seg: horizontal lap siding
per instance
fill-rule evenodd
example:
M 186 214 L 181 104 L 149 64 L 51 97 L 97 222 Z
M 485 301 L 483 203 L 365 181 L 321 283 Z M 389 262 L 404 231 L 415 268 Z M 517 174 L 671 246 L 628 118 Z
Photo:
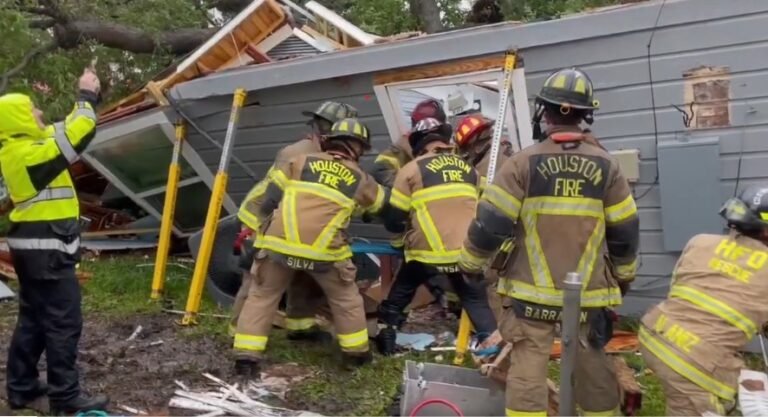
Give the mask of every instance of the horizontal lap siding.
M 681 114 L 670 105 L 684 106 L 683 72 L 704 65 L 730 67 L 731 127 L 691 132 L 693 138 L 716 135 L 720 137 L 721 156 L 720 165 L 722 179 L 719 191 L 723 200 L 734 194 L 737 180 L 740 188 L 768 178 L 768 31 L 768 11 L 732 16 L 734 8 L 727 2 L 714 3 L 724 17 L 716 20 L 696 21 L 703 12 L 696 9 L 696 2 L 690 2 L 689 21 L 667 26 L 663 10 L 653 37 L 650 62 L 653 79 L 658 132 L 654 135 L 654 123 L 650 92 L 647 47 L 651 34 L 651 29 L 522 50 L 526 66 L 528 95 L 532 98 L 549 72 L 561 67 L 575 65 L 586 70 L 594 82 L 601 109 L 596 114 L 593 130 L 608 149 L 639 148 L 641 156 L 641 179 L 634 187 L 636 195 L 646 194 L 638 202 L 641 225 L 641 268 L 633 292 L 624 308 L 624 312 L 637 313 L 666 294 L 670 273 L 679 254 L 663 250 L 659 189 L 653 183 L 656 176 L 656 135 L 661 143 L 672 140 L 686 133 Z M 375 148 L 384 149 L 390 142 L 372 87 L 370 74 L 276 88 L 253 93 L 248 102 L 258 101 L 261 105 L 244 108 L 235 154 L 260 175 L 264 174 L 279 148 L 293 141 L 306 131 L 300 111 L 314 107 L 324 100 L 337 99 L 356 106 L 373 133 Z M 214 97 L 208 109 L 196 104 L 197 120 L 219 141 L 223 139 L 229 101 Z M 238 203 L 253 183 L 240 168 L 232 166 L 229 192 Z M 192 133 L 190 140 L 210 168 L 215 170 L 220 152 Z M 380 226 L 355 224 L 352 233 L 367 238 L 387 237 Z M 607 13 L 605 19 L 621 19 L 621 13 Z M 554 31 L 563 23 L 550 22 L 548 27 Z M 312 64 L 308 62 L 307 71 L 312 71 Z M 670 2 L 670 14 L 676 13 Z
M 532 96 L 540 87 L 547 75 L 557 67 L 575 65 L 587 71 L 594 83 L 601 108 L 596 114 L 592 128 L 605 147 L 611 150 L 636 148 L 640 150 L 641 164 L 640 180 L 634 187 L 635 196 L 643 196 L 638 201 L 641 228 L 640 263 L 639 275 L 622 309 L 626 314 L 639 314 L 667 294 L 670 274 L 680 253 L 664 251 L 659 188 L 653 184 L 656 177 L 656 158 L 655 135 L 660 143 L 672 141 L 690 132 L 691 142 L 700 137 L 716 136 L 720 138 L 720 159 L 721 181 L 718 192 L 723 201 L 734 194 L 737 184 L 739 188 L 765 180 L 768 176 L 768 57 L 768 33 L 763 30 L 768 24 L 768 12 L 664 28 L 662 23 L 656 31 L 651 48 L 651 66 L 658 133 L 654 133 L 653 109 L 650 90 L 647 48 L 650 31 L 580 41 L 525 51 L 528 93 Z M 730 89 L 730 128 L 685 131 L 682 115 L 671 105 L 685 108 L 683 72 L 703 65 L 729 67 Z
M 372 87 L 371 76 L 362 75 L 342 79 L 326 80 L 250 93 L 241 114 L 233 154 L 255 172 L 261 179 L 272 164 L 278 151 L 308 133 L 307 118 L 300 113 L 306 110 L 313 110 L 324 101 L 329 100 L 345 102 L 357 108 L 361 119 L 371 130 L 374 150 L 362 158 L 362 166 L 369 167 L 376 153 L 386 148 L 391 142 Z M 219 143 L 223 143 L 229 114 L 228 109 L 231 102 L 214 97 L 208 106 L 197 104 L 195 108 L 197 112 L 196 121 L 201 128 Z M 257 182 L 233 161 L 230 165 L 228 191 L 236 204 L 240 203 L 248 191 Z M 190 129 L 189 142 L 210 169 L 216 171 L 221 150 L 203 139 L 194 129 Z M 353 223 L 352 232 L 354 236 L 370 239 L 384 239 L 389 237 L 380 225 Z

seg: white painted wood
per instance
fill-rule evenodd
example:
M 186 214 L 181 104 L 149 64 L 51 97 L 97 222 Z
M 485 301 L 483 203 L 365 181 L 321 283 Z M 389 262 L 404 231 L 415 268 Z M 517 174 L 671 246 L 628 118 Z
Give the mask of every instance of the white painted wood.
M 180 64 L 177 66 L 176 73 L 183 72 L 193 64 L 211 48 L 227 36 L 230 36 L 231 32 L 249 16 L 257 10 L 260 6 L 264 4 L 266 0 L 254 0 L 242 11 L 226 24 L 201 46 L 191 55 Z

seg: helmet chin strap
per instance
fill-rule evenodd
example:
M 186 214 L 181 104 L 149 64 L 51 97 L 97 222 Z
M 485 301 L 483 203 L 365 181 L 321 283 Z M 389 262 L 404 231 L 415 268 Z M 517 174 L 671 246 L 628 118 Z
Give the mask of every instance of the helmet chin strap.
M 330 140 L 326 139 L 323 143 L 322 147 L 323 151 L 328 153 L 334 155 L 340 156 L 346 158 L 350 158 L 356 161 L 359 160 L 360 156 L 349 144 L 342 140 Z
M 533 131 L 533 139 L 540 141 L 544 140 L 546 137 L 541 127 L 541 123 L 544 113 L 544 105 L 541 103 L 536 103 L 536 105 L 533 118 L 532 117 Z

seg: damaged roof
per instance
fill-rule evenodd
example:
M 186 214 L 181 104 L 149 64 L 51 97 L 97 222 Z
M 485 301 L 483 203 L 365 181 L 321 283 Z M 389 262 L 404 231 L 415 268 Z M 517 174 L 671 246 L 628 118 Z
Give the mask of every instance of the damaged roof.
M 117 102 L 108 106 L 100 112 L 100 125 L 167 103 L 164 92 L 178 84 L 237 67 L 261 64 L 372 44 L 381 38 L 364 32 L 338 15 L 314 1 L 307 2 L 304 10 L 289 0 L 255 0 L 215 33 L 209 40 L 175 64 L 156 76 L 140 90 Z M 294 19 L 293 10 L 299 13 L 302 19 Z

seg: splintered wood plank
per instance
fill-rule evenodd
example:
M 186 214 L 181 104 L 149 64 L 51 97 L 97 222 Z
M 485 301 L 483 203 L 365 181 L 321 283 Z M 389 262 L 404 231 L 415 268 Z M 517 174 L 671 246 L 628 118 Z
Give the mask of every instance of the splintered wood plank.
M 447 62 L 417 66 L 396 70 L 384 71 L 374 75 L 374 84 L 379 85 L 423 79 L 427 79 L 455 75 L 484 71 L 496 68 L 503 69 L 504 61 L 504 54 L 496 54 L 496 55 L 477 58 L 454 60 Z

